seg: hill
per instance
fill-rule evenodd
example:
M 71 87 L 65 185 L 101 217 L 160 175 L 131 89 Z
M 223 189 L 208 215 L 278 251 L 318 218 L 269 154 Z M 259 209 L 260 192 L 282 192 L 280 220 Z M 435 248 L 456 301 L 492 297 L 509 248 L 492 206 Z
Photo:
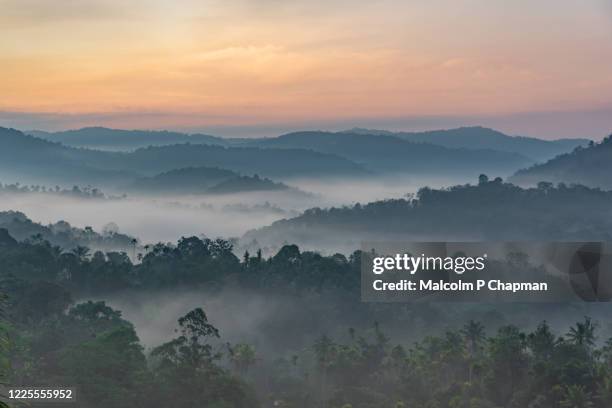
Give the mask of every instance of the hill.
M 48 225 L 43 225 L 35 222 L 28 218 L 25 214 L 15 211 L 0 211 L 0 229 L 5 229 L 13 237 L 19 241 L 29 240 L 33 242 L 38 242 L 47 241 L 52 245 L 60 247 L 64 250 L 70 250 L 80 246 L 86 247 L 92 250 L 127 252 L 131 252 L 134 247 L 134 238 L 130 236 L 117 232 L 114 227 L 110 228 L 106 231 L 99 233 L 88 227 L 84 229 L 77 228 L 72 226 L 67 221 L 61 221 Z
M 556 157 L 544 163 L 519 171 L 511 178 L 512 182 L 524 185 L 534 185 L 541 181 L 560 183 L 574 183 L 594 187 L 598 187 L 606 189 L 612 189 L 612 134 L 600 143 L 593 143 L 585 148 L 580 147 L 571 152 Z
M 479 185 L 464 185 L 438 190 L 423 187 L 414 199 L 401 199 L 378 201 L 364 205 L 358 204 L 348 207 L 323 209 L 317 208 L 308 210 L 298 217 L 278 221 L 267 227 L 249 232 L 242 238 L 244 243 L 255 242 L 260 246 L 276 248 L 284 242 L 293 242 L 309 248 L 323 248 L 354 247 L 364 241 L 399 240 L 428 241 L 478 241 L 495 240 L 510 241 L 539 240 L 564 240 L 571 241 L 612 240 L 612 220 L 609 216 L 612 205 L 612 193 L 581 186 L 568 187 L 563 185 L 556 187 L 543 182 L 536 188 L 525 189 L 498 179 L 491 181 L 483 179 Z
M 231 178 L 220 183 L 212 187 L 208 190 L 209 193 L 222 194 L 256 191 L 281 191 L 290 190 L 290 187 L 282 183 L 275 182 L 267 178 L 261 178 L 257 175 L 252 176 L 240 176 Z
M 139 179 L 130 186 L 130 191 L 150 193 L 200 194 L 216 194 L 235 193 L 253 191 L 271 191 L 290 190 L 287 185 L 257 176 L 243 176 L 233 171 L 216 168 L 202 167 L 192 167 L 168 171 L 152 177 Z
M 478 150 L 485 149 L 519 154 L 535 161 L 543 161 L 572 150 L 579 145 L 586 146 L 588 139 L 572 139 L 544 140 L 531 137 L 510 136 L 493 129 L 478 126 L 419 132 L 393 132 L 382 130 L 355 128 L 340 133 L 376 136 L 392 136 L 412 143 L 427 143 L 449 148 Z M 68 146 L 114 151 L 127 151 L 150 146 L 163 146 L 177 144 L 206 144 L 224 146 L 254 145 L 276 147 L 275 144 L 287 146 L 287 141 L 277 141 L 282 137 L 258 139 L 223 138 L 199 133 L 194 134 L 166 131 L 112 129 L 101 127 L 87 127 L 80 129 L 63 131 L 59 132 L 29 131 L 28 134 L 54 142 L 58 142 Z M 322 146 L 318 151 L 326 148 Z
M 4 182 L 39 183 L 49 182 L 67 184 L 107 183 L 118 182 L 131 175 L 111 168 L 102 169 L 90 164 L 95 161 L 103 160 L 106 154 L 67 147 L 63 145 L 24 134 L 20 131 L 0 127 L 0 171 Z
M 475 177 L 482 172 L 509 175 L 518 170 L 568 151 L 587 143 L 586 139 L 573 139 L 549 141 L 532 138 L 506 135 L 495 130 L 481 127 L 472 127 L 424 132 L 392 132 L 362 129 L 334 133 L 319 131 L 297 132 L 271 138 L 249 139 L 225 139 L 208 135 L 161 131 L 121 130 L 97 127 L 51 133 L 33 131 L 31 133 L 42 138 L 51 146 L 87 166 L 90 171 L 70 169 L 67 173 L 89 175 L 93 170 L 120 171 L 137 176 L 149 176 L 179 168 L 190 167 L 219 167 L 248 174 L 258 173 L 266 177 L 321 176 L 361 176 L 367 173 L 405 173 L 435 176 Z M 73 147 L 85 147 L 113 151 L 97 152 Z M 66 144 L 49 143 L 49 140 Z
M 220 167 L 247 174 L 259 174 L 265 177 L 307 177 L 362 176 L 368 173 L 363 167 L 342 157 L 301 149 L 289 149 L 281 151 L 277 149 L 262 149 L 254 147 L 226 147 L 201 144 L 182 144 L 142 148 L 132 152 L 109 152 L 70 147 L 28 135 L 13 129 L 0 128 L 0 168 L 4 182 L 78 184 L 84 185 L 91 183 L 100 186 L 113 186 L 126 185 L 140 177 L 153 175 L 180 168 L 191 167 Z
M 306 177 L 363 176 L 369 174 L 363 167 L 345 158 L 331 154 L 326 154 L 303 149 L 291 149 L 283 150 L 252 147 L 229 147 L 206 145 L 181 144 L 177 145 L 142 148 L 130 153 L 122 153 L 110 160 L 95 163 L 99 167 L 107 166 L 111 168 L 137 172 L 148 175 L 153 175 L 158 173 L 186 167 L 217 167 L 248 174 L 259 174 L 265 177 Z
M 363 165 L 372 171 L 381 172 L 406 172 L 433 175 L 463 174 L 474 177 L 483 172 L 508 174 L 533 162 L 529 159 L 516 153 L 479 149 L 474 146 L 470 149 L 445 147 L 428 143 L 418 143 L 407 141 L 393 135 L 352 133 L 344 132 L 337 133 L 317 131 L 291 133 L 276 138 L 253 140 L 250 145 L 265 148 L 291 148 L 310 149 L 314 151 L 341 156 Z
M 65 145 L 75 147 L 83 147 L 101 150 L 118 151 L 125 151 L 132 150 L 143 147 L 190 143 L 195 144 L 204 144 L 225 145 L 226 143 L 223 138 L 202 134 L 188 134 L 176 132 L 162 131 L 136 130 L 127 130 L 113 129 L 101 127 L 89 127 L 80 129 L 57 132 L 29 131 L 28 134 L 54 142 L 59 142 Z
M 529 158 L 534 161 L 544 161 L 563 153 L 569 152 L 578 146 L 588 144 L 589 139 L 570 139 L 544 140 L 531 137 L 517 136 L 510 136 L 493 129 L 477 126 L 442 130 L 437 130 L 421 132 L 392 132 L 364 129 L 353 129 L 345 132 L 351 133 L 394 136 L 407 141 L 418 143 L 429 143 L 450 148 L 481 149 L 488 149 L 519 154 Z

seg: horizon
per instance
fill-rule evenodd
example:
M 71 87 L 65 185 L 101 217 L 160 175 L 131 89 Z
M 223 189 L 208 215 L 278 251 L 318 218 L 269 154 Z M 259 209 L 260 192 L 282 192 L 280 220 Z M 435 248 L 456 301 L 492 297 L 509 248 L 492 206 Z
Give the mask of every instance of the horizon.
M 248 130 L 240 130 L 231 134 L 222 129 L 218 132 L 209 131 L 205 129 L 201 130 L 157 128 L 123 128 L 95 125 L 55 130 L 35 129 L 23 129 L 7 126 L 0 125 L 0 127 L 11 128 L 26 134 L 30 134 L 30 132 L 38 132 L 52 134 L 67 132 L 76 132 L 91 129 L 132 132 L 163 132 L 183 134 L 189 136 L 204 135 L 226 139 L 251 139 L 276 138 L 293 133 L 308 132 L 339 133 L 349 133 L 352 131 L 366 131 L 388 133 L 392 135 L 400 133 L 421 133 L 450 131 L 462 129 L 483 129 L 500 133 L 508 137 L 519 137 L 535 139 L 545 141 L 580 139 L 599 141 L 610 135 L 609 133 L 597 138 L 581 137 L 568 137 L 550 138 L 528 135 L 510 134 L 495 128 L 477 124 L 471 125 L 463 125 L 447 127 L 434 127 L 415 130 L 396 129 L 376 127 L 364 127 L 360 126 L 329 128 L 306 127 L 293 129 L 289 128 L 284 131 L 272 132 L 257 134 L 261 132 L 252 133 Z M 240 132 L 248 132 L 243 134 Z
M 297 0 L 290 2 L 237 0 L 228 2 L 186 0 L 179 5 L 164 0 L 129 2 L 92 0 L 86 3 L 5 0 L 0 18 L 0 88 L 0 125 L 22 129 L 61 130 L 96 125 L 119 128 L 147 128 L 255 137 L 297 129 L 325 128 L 332 131 L 352 127 L 413 131 L 479 124 L 512 135 L 534 136 L 542 139 L 580 137 L 599 140 L 611 131 L 612 104 L 612 9 L 608 1 L 561 2 L 549 0 L 533 3 L 502 4 L 476 0 L 468 6 L 445 0 L 423 3 L 398 4 L 387 0 L 374 2 L 314 1 Z

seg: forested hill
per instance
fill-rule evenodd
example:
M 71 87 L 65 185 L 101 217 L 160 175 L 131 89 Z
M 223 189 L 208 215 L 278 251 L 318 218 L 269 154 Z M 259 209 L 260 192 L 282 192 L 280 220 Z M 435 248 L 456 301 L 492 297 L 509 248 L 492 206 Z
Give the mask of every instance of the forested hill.
M 407 172 L 430 175 L 430 176 L 456 174 L 476 176 L 482 172 L 491 172 L 509 174 L 534 162 L 521 154 L 486 149 L 482 149 L 477 145 L 472 145 L 470 149 L 445 147 L 428 143 L 415 143 L 390 135 L 377 134 L 379 135 L 342 132 L 338 133 L 314 131 L 291 133 L 275 138 L 253 140 L 249 145 L 266 148 L 302 148 L 337 155 L 362 164 L 371 170 L 387 172 Z
M 138 130 L 129 130 L 113 129 L 101 127 L 88 127 L 86 128 L 56 132 L 28 131 L 27 133 L 37 137 L 75 147 L 83 147 L 103 150 L 120 151 L 134 150 L 143 147 L 190 143 L 195 144 L 212 144 L 225 145 L 224 139 L 206 134 L 188 134 L 176 132 L 164 131 Z
M 221 194 L 254 191 L 278 191 L 291 189 L 285 184 L 275 182 L 267 178 L 262 178 L 256 175 L 252 176 L 243 176 L 238 173 L 225 169 L 205 167 L 190 167 L 173 170 L 159 174 L 153 177 L 139 179 L 129 187 L 130 191 L 145 193 L 167 193 L 190 194 Z
M 519 171 L 510 179 L 517 184 L 533 185 L 540 181 L 575 183 L 612 190 L 612 134 L 600 143 L 592 143 L 586 148 L 577 148 L 572 152 L 558 156 L 543 164 L 538 165 Z
M 78 390 L 78 407 L 94 408 L 205 407 L 213 408 L 320 407 L 350 408 L 411 407 L 494 408 L 609 408 L 612 397 L 612 346 L 609 311 L 604 305 L 569 304 L 463 303 L 373 303 L 360 301 L 361 251 L 347 258 L 342 255 L 324 256 L 288 245 L 269 258 L 245 254 L 241 261 L 233 252 L 230 241 L 185 237 L 176 244 L 155 244 L 136 265 L 124 254 L 59 250 L 43 242 L 18 242 L 0 227 L 1 326 L 3 381 L 18 390 L 32 385 L 67 384 Z M 154 342 L 145 349 L 144 339 L 157 331 Z M 188 306 L 195 289 L 199 306 Z M 125 299 L 123 313 L 115 305 L 120 298 Z M 524 259 L 523 268 L 537 268 Z M 166 326 L 168 315 L 175 323 Z
M 120 152 L 109 152 L 69 147 L 24 134 L 14 129 L 0 128 L 0 169 L 4 182 L 81 184 L 94 183 L 98 185 L 123 185 L 137 178 L 184 167 L 213 166 L 221 167 L 246 174 L 259 174 L 266 177 L 315 176 L 324 176 L 328 177 L 341 176 L 347 177 L 368 175 L 363 167 L 345 158 L 330 154 L 326 154 L 303 149 L 290 149 L 286 150 L 239 147 L 225 147 L 199 144 L 181 144 L 143 148 L 130 153 Z
M 139 149 L 131 153 L 124 154 L 113 164 L 123 169 L 140 172 L 150 175 L 161 172 L 180 168 L 205 166 L 210 167 L 218 167 L 246 174 L 257 174 L 267 177 L 304 177 L 308 176 L 319 177 L 325 176 L 330 177 L 338 176 L 353 177 L 363 176 L 369 173 L 361 166 L 345 158 L 335 155 L 316 152 L 304 149 L 291 149 L 287 150 L 265 149 L 254 147 L 227 147 L 207 145 L 177 144 L 179 145 L 151 147 Z M 103 166 L 104 162 L 97 165 Z
M 80 129 L 57 132 L 29 131 L 27 133 L 41 138 L 71 146 L 113 151 L 126 151 L 144 147 L 191 143 L 192 144 L 206 144 L 224 146 L 256 145 L 275 147 L 300 146 L 315 150 L 329 151 L 328 140 L 307 144 L 289 139 L 284 136 L 260 139 L 238 138 L 223 138 L 200 133 L 192 134 L 168 131 L 110 129 L 102 127 L 88 127 Z M 395 132 L 356 128 L 339 133 L 341 134 L 371 136 L 389 136 L 413 143 L 427 143 L 452 149 L 493 150 L 500 152 L 515 153 L 528 158 L 533 161 L 544 161 L 571 150 L 580 145 L 586 146 L 589 141 L 585 139 L 572 139 L 544 140 L 531 137 L 517 136 L 510 136 L 496 130 L 479 126 L 416 132 Z M 333 141 L 338 134 L 325 132 L 311 132 L 325 134 Z M 353 138 L 355 143 L 362 143 L 365 141 Z M 383 144 L 388 143 L 387 139 L 379 138 Z M 393 148 L 397 147 L 389 144 Z
M 24 183 L 57 182 L 82 184 L 87 182 L 96 183 L 102 181 L 112 182 L 114 180 L 118 181 L 127 176 L 125 173 L 111 169 L 101 169 L 91 165 L 88 159 L 94 159 L 101 154 L 93 151 L 88 152 L 48 141 L 24 134 L 20 131 L 0 127 L 0 171 L 2 175 L 2 182 L 20 182 Z M 97 159 L 101 160 L 104 154 Z
M 274 247 L 285 241 L 294 242 L 307 247 L 325 247 L 336 248 L 340 245 L 354 246 L 365 240 L 404 239 L 421 241 L 504 240 L 612 240 L 612 193 L 581 186 L 554 186 L 550 183 L 540 183 L 537 188 L 524 189 L 497 179 L 490 181 L 483 175 L 478 185 L 463 185 L 441 190 L 422 188 L 413 199 L 401 199 L 378 201 L 364 205 L 358 204 L 348 207 L 326 209 L 314 208 L 295 218 L 278 221 L 267 227 L 248 232 L 243 238 L 244 242 L 256 242 L 260 245 Z
M 45 241 L 64 250 L 71 250 L 81 246 L 96 250 L 126 252 L 133 250 L 135 241 L 133 237 L 120 233 L 116 225 L 110 224 L 100 233 L 89 227 L 83 229 L 74 227 L 65 221 L 59 221 L 53 224 L 45 225 L 34 222 L 21 212 L 13 211 L 1 211 L 0 216 L 0 229 L 5 229 L 11 236 L 20 241 L 26 240 L 33 243 L 40 243 Z
M 589 139 L 569 139 L 547 140 L 521 136 L 510 136 L 496 130 L 479 126 L 442 130 L 437 130 L 418 132 L 393 132 L 364 129 L 353 129 L 346 132 L 353 133 L 376 135 L 391 135 L 407 141 L 421 143 L 429 143 L 451 148 L 482 149 L 488 149 L 519 154 L 535 161 L 544 161 L 563 153 L 569 152 L 578 146 L 587 146 Z

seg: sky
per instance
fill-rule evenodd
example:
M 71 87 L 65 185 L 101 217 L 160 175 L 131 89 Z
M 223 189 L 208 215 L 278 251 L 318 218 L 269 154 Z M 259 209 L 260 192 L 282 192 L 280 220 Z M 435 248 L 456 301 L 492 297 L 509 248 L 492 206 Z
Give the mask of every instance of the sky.
M 346 129 L 354 126 L 395 130 L 416 130 L 469 125 L 491 126 L 509 133 L 553 138 L 574 136 L 600 138 L 612 131 L 612 0 L 427 0 L 129 0 L 0 0 L 0 126 L 34 129 L 55 130 L 87 126 L 200 131 L 229 136 L 264 136 L 296 129 Z

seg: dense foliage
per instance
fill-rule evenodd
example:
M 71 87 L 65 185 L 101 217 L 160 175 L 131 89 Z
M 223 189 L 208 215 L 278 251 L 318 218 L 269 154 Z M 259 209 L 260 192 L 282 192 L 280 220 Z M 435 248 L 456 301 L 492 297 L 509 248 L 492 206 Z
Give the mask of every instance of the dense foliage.
M 46 241 L 57 247 L 67 250 L 71 250 L 79 246 L 100 249 L 106 251 L 125 251 L 133 248 L 137 241 L 132 237 L 119 232 L 119 227 L 113 223 L 107 224 L 100 233 L 95 231 L 92 227 L 78 228 L 65 221 L 59 221 L 53 224 L 44 225 L 34 222 L 23 213 L 16 211 L 0 211 L 0 228 L 6 230 L 11 236 L 20 241 L 26 240 L 35 243 Z
M 612 134 L 599 143 L 591 143 L 586 147 L 579 146 L 571 152 L 560 155 L 548 161 L 517 172 L 512 178 L 513 182 L 524 184 L 535 184 L 541 181 L 575 183 L 607 189 L 612 188 L 612 184 L 609 177 L 612 167 Z
M 275 191 L 290 189 L 286 184 L 275 182 L 267 178 L 261 178 L 257 175 L 251 176 L 244 176 L 232 171 L 218 168 L 204 167 L 191 167 L 172 170 L 158 175 L 137 180 L 129 187 L 130 191 L 147 193 L 198 194 L 221 194 L 254 191 Z
M 253 407 L 260 406 L 349 408 L 399 407 L 504 408 L 514 407 L 603 408 L 612 404 L 612 342 L 598 337 L 598 324 L 587 318 L 559 334 L 543 321 L 533 332 L 511 325 L 488 329 L 481 323 L 469 320 L 463 328 L 451 328 L 437 335 L 418 336 L 416 344 L 394 339 L 385 332 L 395 328 L 376 323 L 368 329 L 347 327 L 346 332 L 321 335 L 290 352 L 266 353 L 247 343 L 229 344 L 200 307 L 179 318 L 175 337 L 147 351 L 142 347 L 132 324 L 122 318 L 122 314 L 100 301 L 82 301 L 76 304 L 72 299 L 132 292 L 183 286 L 202 289 L 236 285 L 258 292 L 291 292 L 296 302 L 305 292 L 332 290 L 336 296 L 358 292 L 360 251 L 347 258 L 341 255 L 323 256 L 288 245 L 268 260 L 258 253 L 237 259 L 229 241 L 185 238 L 176 245 L 159 244 L 147 249 L 139 264 L 133 264 L 125 253 L 89 253 L 85 247 L 66 252 L 43 241 L 17 242 L 4 230 L 0 234 L 0 256 L 2 288 L 8 294 L 7 327 L 10 343 L 1 353 L 12 364 L 8 380 L 14 385 L 69 384 L 78 387 L 81 407 Z M 353 308 L 363 307 L 356 295 L 352 299 Z M 362 320 L 371 316 L 364 310 Z M 334 313 L 330 304 L 327 317 Z
M 259 245 L 273 247 L 288 240 L 302 245 L 319 247 L 327 245 L 333 247 L 352 238 L 357 246 L 360 241 L 389 239 L 394 240 L 440 241 L 529 240 L 563 240 L 570 241 L 599 240 L 612 240 L 612 219 L 609 212 L 612 207 L 612 192 L 578 185 L 553 184 L 543 181 L 533 188 L 522 188 L 512 184 L 503 182 L 500 177 L 490 181 L 486 175 L 481 175 L 478 185 L 460 185 L 443 189 L 421 188 L 414 198 L 392 199 L 344 207 L 327 209 L 315 208 L 305 211 L 301 216 L 276 222 L 269 226 L 245 234 L 245 241 L 255 240 Z
M 0 183 L 0 194 L 47 194 L 51 196 L 57 196 L 73 198 L 96 199 L 118 199 L 123 198 L 126 196 L 118 197 L 105 195 L 101 190 L 90 186 L 83 187 L 75 186 L 69 189 L 63 188 L 56 186 L 52 188 L 42 185 L 21 185 L 20 183 L 4 184 Z

